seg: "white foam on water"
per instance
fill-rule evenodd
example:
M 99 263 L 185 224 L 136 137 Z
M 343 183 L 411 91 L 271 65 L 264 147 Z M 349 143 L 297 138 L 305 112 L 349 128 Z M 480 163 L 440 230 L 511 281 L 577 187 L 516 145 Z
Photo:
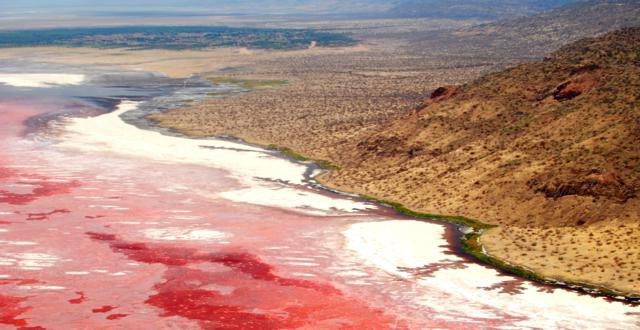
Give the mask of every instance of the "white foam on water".
M 143 225 L 141 224 L 148 225 L 159 225 L 163 223 L 161 222 L 149 222 L 131 221 L 120 221 L 122 222 L 117 222 L 114 224 L 131 225 Z
M 67 134 L 67 139 L 60 143 L 59 147 L 77 150 L 107 152 L 139 158 L 142 157 L 168 163 L 178 163 L 204 165 L 229 171 L 236 178 L 246 184 L 256 185 L 260 178 L 267 178 L 301 184 L 306 167 L 286 160 L 267 153 L 261 149 L 236 143 L 220 140 L 188 139 L 164 135 L 158 132 L 139 129 L 122 121 L 120 115 L 126 112 L 137 108 L 138 102 L 124 101 L 119 106 L 117 111 L 92 118 L 71 118 L 66 126 Z M 238 149 L 247 152 L 237 152 Z
M 39 169 L 44 168 L 44 166 L 36 165 L 7 165 L 3 167 L 9 168 L 26 169 Z
M 67 289 L 65 287 L 59 286 L 54 286 L 36 285 L 23 285 L 18 287 L 21 289 L 28 290 L 55 290 L 55 291 Z
M 315 274 L 299 272 L 292 272 L 291 275 L 301 277 L 316 277 L 316 275 Z
M 84 271 L 69 271 L 64 273 L 67 275 L 71 275 L 75 276 L 88 275 L 90 274 L 90 272 Z
M 201 219 L 205 218 L 202 216 L 171 216 L 167 218 L 169 219 L 178 220 L 195 220 Z
M 26 73 L 16 73 L 12 74 L 6 73 L 0 73 L 0 84 L 3 84 L 16 87 L 48 88 L 60 85 L 78 85 L 85 81 L 85 76 L 78 74 L 58 74 Z
M 12 183 L 14 184 L 7 184 L 3 185 L 4 187 L 11 188 L 33 188 L 37 187 L 37 186 L 30 184 L 16 183 Z
M 261 248 L 264 250 L 284 250 L 292 248 L 288 246 L 271 246 L 273 247 L 269 247 Z
M 19 269 L 26 270 L 41 270 L 49 267 L 53 267 L 59 259 L 56 257 L 48 254 L 40 253 L 7 253 L 0 256 L 0 266 L 10 266 L 15 267 Z
M 415 303 L 433 310 L 438 319 L 456 321 L 472 318 L 479 318 L 489 320 L 502 318 L 504 314 L 523 318 L 504 328 L 528 329 L 533 328 L 603 329 L 630 329 L 637 328 L 637 318 L 626 313 L 638 312 L 637 308 L 617 302 L 612 302 L 562 289 L 556 289 L 551 293 L 542 291 L 529 282 L 523 281 L 521 292 L 516 294 L 503 292 L 500 288 L 488 289 L 516 278 L 504 276 L 493 269 L 472 263 L 466 263 L 463 269 L 439 269 L 430 276 L 417 276 L 400 270 L 399 267 L 416 268 L 439 262 L 462 260 L 457 257 L 444 254 L 441 245 L 448 245 L 443 237 L 444 227 L 439 225 L 416 221 L 384 221 L 351 225 L 344 233 L 347 248 L 355 252 L 367 263 L 395 276 L 413 280 L 417 285 L 418 293 L 415 299 Z
M 354 270 L 349 270 L 345 271 L 339 271 L 335 273 L 337 275 L 343 277 L 364 277 L 371 276 L 367 273 L 362 271 Z
M 287 187 L 269 187 L 260 186 L 249 188 L 224 192 L 217 195 L 230 201 L 254 204 L 258 205 L 284 208 L 311 215 L 323 216 L 328 215 L 338 215 L 346 213 L 352 213 L 374 208 L 374 206 L 366 203 L 354 201 L 346 199 L 335 199 L 320 194 Z
M 121 209 L 121 207 L 120 206 L 112 205 L 90 205 L 87 207 L 92 208 L 96 208 L 108 210 L 111 209 Z
M 74 199 L 87 200 L 108 200 L 110 199 L 105 197 L 99 196 L 73 196 Z
M 347 248 L 355 251 L 377 267 L 393 275 L 404 277 L 411 277 L 408 273 L 399 271 L 397 267 L 416 268 L 447 259 L 451 259 L 451 256 L 444 255 L 445 248 L 439 247 L 449 243 L 444 239 L 445 227 L 438 225 L 416 221 L 400 220 L 392 220 L 380 222 L 352 224 L 343 234 L 347 239 Z
M 211 291 L 215 291 L 223 295 L 229 295 L 233 293 L 236 289 L 234 287 L 218 285 L 219 284 L 207 284 L 209 285 L 202 286 L 201 289 L 204 290 Z
M 67 138 L 59 144 L 60 147 L 83 150 L 91 152 L 107 152 L 130 156 L 147 158 L 166 163 L 181 163 L 203 165 L 228 171 L 234 177 L 250 188 L 224 192 L 218 196 L 232 201 L 267 206 L 280 207 L 312 215 L 338 215 L 342 213 L 351 213 L 373 208 L 371 204 L 344 199 L 335 199 L 319 194 L 287 187 L 277 182 L 285 182 L 293 184 L 303 184 L 306 166 L 288 161 L 259 148 L 221 140 L 189 139 L 163 135 L 161 133 L 139 129 L 122 121 L 120 115 L 137 107 L 137 102 L 124 101 L 119 106 L 117 111 L 96 117 L 70 119 L 66 126 Z M 165 189 L 172 191 L 185 188 L 177 186 Z M 196 218 L 181 217 L 176 220 L 192 220 Z M 195 193 L 209 193 L 191 190 Z
M 14 241 L 0 240 L 0 244 L 18 246 L 30 246 L 37 245 L 39 244 L 35 242 L 25 241 Z
M 147 229 L 142 231 L 146 238 L 158 240 L 169 240 L 173 241 L 177 240 L 194 241 L 192 240 L 205 241 L 225 239 L 232 235 L 218 231 L 206 229 L 188 229 L 175 227 L 173 228 Z
M 8 258 L 4 257 L 0 257 L 0 266 L 13 266 L 15 263 L 15 259 Z
M 56 183 L 68 183 L 70 179 L 71 180 L 81 179 L 81 177 L 76 177 L 66 176 L 66 179 L 50 179 L 46 180 L 47 182 Z
M 307 262 L 285 262 L 284 264 L 288 265 L 297 266 L 312 267 L 316 267 L 321 265 L 317 263 Z
M 136 196 L 140 197 L 151 198 L 158 197 L 158 195 L 142 193 L 130 192 L 128 194 L 132 196 Z
M 53 179 L 44 179 L 44 180 L 40 178 L 20 178 L 19 181 L 22 182 L 36 182 L 49 181 Z
M 314 261 L 317 259 L 313 258 L 297 257 L 288 257 L 284 256 L 282 257 L 276 257 L 277 259 L 295 261 Z

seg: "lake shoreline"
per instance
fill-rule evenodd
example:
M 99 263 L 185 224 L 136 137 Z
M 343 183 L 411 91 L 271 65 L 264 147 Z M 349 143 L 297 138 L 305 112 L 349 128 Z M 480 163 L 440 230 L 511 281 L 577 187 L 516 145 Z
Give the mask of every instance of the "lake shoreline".
M 341 189 L 322 179 L 322 175 L 339 167 L 327 160 L 313 159 L 287 147 L 283 147 L 272 144 L 265 144 L 246 140 L 235 136 L 226 135 L 218 137 L 213 136 L 210 138 L 219 138 L 246 145 L 276 152 L 290 161 L 310 166 L 306 180 L 314 182 L 314 188 L 323 190 L 361 199 L 392 210 L 397 214 L 409 219 L 418 220 L 427 220 L 442 224 L 450 224 L 459 231 L 454 245 L 459 248 L 461 255 L 479 263 L 490 267 L 504 274 L 514 275 L 519 278 L 532 281 L 540 285 L 565 289 L 597 297 L 604 297 L 610 300 L 635 305 L 640 305 L 640 295 L 632 292 L 619 291 L 614 288 L 564 279 L 546 277 L 526 267 L 490 255 L 481 242 L 482 236 L 486 231 L 499 226 L 487 224 L 477 220 L 459 216 L 428 214 L 414 211 L 399 203 L 359 193 Z M 163 126 L 153 119 L 153 125 L 171 130 L 180 135 L 187 138 L 200 138 L 170 127 Z M 322 170 L 320 174 L 312 176 L 315 170 Z M 465 228 L 469 228 L 470 232 L 465 233 Z
M 501 272 L 519 277 L 543 285 L 566 289 L 594 296 L 636 305 L 640 305 L 640 294 L 620 290 L 610 287 L 565 279 L 545 276 L 527 267 L 490 255 L 481 242 L 481 238 L 486 231 L 498 226 L 461 216 L 457 216 L 423 213 L 412 210 L 397 202 L 377 198 L 377 197 L 351 191 L 336 187 L 322 178 L 325 173 L 340 168 L 329 160 L 311 158 L 293 149 L 262 141 L 249 141 L 240 137 L 229 135 L 213 136 L 209 138 L 219 138 L 250 146 L 272 151 L 291 161 L 309 166 L 305 179 L 308 182 L 314 183 L 315 188 L 365 200 L 390 209 L 399 214 L 415 220 L 429 220 L 439 223 L 448 223 L 457 228 L 460 234 L 457 242 L 463 255 L 482 264 L 487 265 Z M 186 138 L 203 138 L 173 127 L 165 122 L 161 122 L 150 116 L 145 116 L 150 125 L 169 130 Z M 251 93 L 253 89 L 248 89 L 243 93 Z M 464 228 L 469 228 L 470 232 L 465 233 Z M 316 171 L 322 171 L 316 175 Z
M 446 310 L 438 302 L 445 298 L 460 315 L 451 314 L 451 321 L 473 320 L 478 317 L 488 324 L 512 322 L 525 322 L 531 314 L 529 325 L 551 324 L 586 323 L 572 306 L 582 306 L 594 311 L 616 310 L 615 317 L 600 315 L 597 323 L 632 318 L 625 312 L 635 312 L 634 307 L 565 290 L 553 290 L 548 286 L 518 278 L 496 268 L 484 265 L 463 250 L 464 225 L 440 221 L 433 216 L 421 218 L 394 208 L 392 203 L 333 189 L 316 176 L 333 168 L 332 164 L 309 159 L 293 150 L 272 145 L 245 142 L 233 137 L 202 136 L 191 139 L 185 134 L 156 127 L 138 115 L 150 109 L 141 98 L 121 98 L 117 109 L 85 118 L 72 115 L 64 122 L 65 134 L 55 149 L 64 153 L 71 151 L 121 160 L 122 164 L 113 161 L 115 168 L 136 169 L 138 160 L 145 166 L 158 163 L 163 170 L 151 171 L 153 177 L 171 177 L 173 183 L 184 183 L 183 176 L 198 189 L 187 190 L 165 183 L 159 184 L 161 196 L 180 196 L 184 193 L 197 197 L 192 216 L 182 213 L 183 207 L 167 207 L 171 221 L 161 224 L 156 215 L 140 216 L 137 210 L 118 209 L 122 216 L 109 220 L 110 215 L 91 221 L 118 224 L 111 229 L 98 229 L 102 235 L 116 235 L 122 240 L 134 233 L 129 226 L 141 226 L 140 236 L 133 235 L 132 241 L 149 241 L 182 238 L 189 245 L 197 245 L 198 240 L 214 239 L 223 242 L 232 238 L 242 242 L 243 224 L 207 218 L 215 209 L 216 203 L 211 203 L 211 193 L 221 189 L 206 178 L 213 176 L 228 178 L 231 190 L 222 189 L 216 195 L 238 207 L 230 215 L 235 219 L 250 203 L 264 210 L 282 209 L 275 221 L 290 218 L 297 221 L 281 228 L 286 231 L 298 227 L 300 217 L 311 217 L 304 230 L 319 236 L 301 236 L 296 241 L 302 246 L 329 236 L 328 241 L 318 246 L 329 251 L 334 258 L 323 259 L 324 254 L 312 249 L 294 257 L 321 261 L 322 281 L 330 280 L 351 295 L 365 298 L 366 305 L 385 306 L 372 298 L 399 299 L 388 307 L 391 314 L 409 318 L 410 311 L 420 312 L 418 322 L 429 321 L 430 317 Z M 307 278 L 294 267 L 304 267 L 300 259 L 293 259 L 294 266 L 287 266 L 287 261 L 280 261 L 280 252 L 266 252 L 255 250 L 256 257 L 277 269 L 276 275 Z M 151 205 L 150 211 L 157 209 L 152 200 L 163 201 L 148 194 L 153 189 L 147 189 L 130 203 L 108 200 L 108 208 Z M 559 316 L 547 315 L 541 323 L 535 316 L 538 312 L 537 299 L 548 302 L 548 306 L 558 306 Z M 241 179 L 250 177 L 267 185 L 283 185 L 282 189 L 259 189 Z M 79 198 L 60 197 L 65 201 L 90 204 L 95 202 L 87 197 L 88 192 L 78 190 Z M 246 230 L 257 230 L 264 220 L 250 212 L 246 218 L 255 218 L 253 224 L 247 223 Z M 343 211 L 352 214 L 354 222 L 332 218 Z M 255 236 L 270 242 L 283 243 L 269 237 L 269 233 L 256 231 Z M 271 158 L 277 165 L 247 160 L 260 154 L 256 159 Z M 74 292 L 77 284 L 56 283 Z M 354 274 L 370 274 L 365 279 L 346 277 Z M 325 203 L 314 195 L 323 195 L 334 201 Z M 230 162 L 229 154 L 245 161 Z M 271 227 L 274 234 L 278 232 L 277 227 L 263 223 L 265 228 Z M 103 244 L 90 237 L 86 244 Z M 300 202 L 291 204 L 288 198 L 293 196 Z M 112 255 L 107 248 L 106 255 L 120 259 L 118 254 Z M 116 186 L 128 180 L 114 180 Z M 333 230 L 321 232 L 322 225 Z M 176 138 L 175 143 L 161 134 Z M 253 167 L 239 170 L 238 165 Z M 193 222 L 196 227 L 182 226 Z M 169 106 L 180 108 L 173 101 Z M 63 269 L 73 273 L 78 269 Z M 242 287 L 253 288 L 253 283 Z M 87 190 L 99 194 L 100 190 Z
M 498 226 L 486 224 L 480 221 L 460 216 L 441 215 L 420 213 L 407 208 L 402 204 L 369 196 L 341 190 L 322 180 L 321 174 L 313 178 L 323 189 L 351 196 L 356 195 L 363 199 L 393 210 L 398 214 L 406 216 L 410 219 L 419 220 L 429 220 L 439 223 L 446 223 L 455 226 L 460 234 L 457 242 L 466 256 L 482 264 L 487 265 L 499 271 L 541 284 L 583 293 L 598 297 L 605 297 L 609 299 L 640 306 L 640 295 L 622 291 L 607 287 L 561 279 L 546 277 L 528 268 L 490 255 L 480 241 L 482 235 L 485 231 Z M 281 154 L 294 162 L 306 161 L 314 163 L 325 171 L 331 171 L 334 167 L 329 161 L 323 160 L 318 161 L 311 159 L 288 148 L 280 148 L 272 144 L 267 146 L 245 141 L 234 136 L 233 139 L 254 146 L 271 149 L 282 150 Z M 464 233 L 464 227 L 472 229 L 470 233 Z
M 561 288 L 622 302 L 640 305 L 640 294 L 615 289 L 615 288 L 567 279 L 545 276 L 527 267 L 490 255 L 481 242 L 481 238 L 486 231 L 498 226 L 485 223 L 481 221 L 461 216 L 422 213 L 412 210 L 397 202 L 384 199 L 335 187 L 331 183 L 322 179 L 323 175 L 340 167 L 328 160 L 312 158 L 290 148 L 262 141 L 249 141 L 241 137 L 230 135 L 211 136 L 207 137 L 194 135 L 154 118 L 155 113 L 145 115 L 139 118 L 146 122 L 146 129 L 156 130 L 162 133 L 192 139 L 213 138 L 263 149 L 287 160 L 307 166 L 308 170 L 304 173 L 304 181 L 312 188 L 363 200 L 391 209 L 398 214 L 414 220 L 429 220 L 438 223 L 445 223 L 453 225 L 459 233 L 457 241 L 453 243 L 460 248 L 461 256 L 465 256 L 484 265 L 487 265 L 498 271 L 532 281 L 538 284 Z M 240 85 L 246 81 L 240 80 L 225 82 L 225 86 L 229 89 L 228 95 L 236 91 L 231 88 L 234 82 L 243 90 L 236 93 L 241 94 L 255 92 L 261 88 L 244 88 Z M 162 113 L 176 109 L 165 109 Z M 224 89 L 221 94 L 215 96 L 224 96 Z M 469 228 L 470 232 L 465 232 L 465 228 Z

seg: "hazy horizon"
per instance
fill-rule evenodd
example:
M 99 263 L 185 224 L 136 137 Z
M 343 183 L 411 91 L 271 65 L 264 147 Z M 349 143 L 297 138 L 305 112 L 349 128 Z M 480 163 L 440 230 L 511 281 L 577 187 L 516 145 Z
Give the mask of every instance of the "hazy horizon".
M 166 12 L 170 14 L 200 14 L 204 15 L 229 14 L 264 15 L 291 14 L 350 14 L 383 12 L 390 9 L 397 2 L 378 0 L 369 1 L 357 0 L 349 1 L 327 0 L 288 0 L 284 1 L 264 0 L 241 1 L 223 0 L 218 1 L 204 0 L 188 0 L 177 5 L 175 1 L 161 0 L 134 0 L 130 1 L 118 0 L 112 1 L 107 5 L 102 1 L 90 0 L 86 1 L 74 0 L 57 1 L 53 3 L 41 0 L 28 0 L 17 3 L 0 3 L 0 16 L 23 15 L 45 15 L 49 13 L 85 14 L 127 13 L 132 12 L 143 13 Z
M 25 0 L 20 2 L 0 3 L 0 18 L 17 17 L 32 17 L 58 15 L 119 16 L 130 16 L 135 13 L 144 16 L 165 15 L 169 16 L 214 15 L 330 15 L 343 14 L 356 15 L 379 14 L 394 17 L 455 17 L 465 18 L 470 17 L 497 18 L 512 15 L 526 15 L 583 0 L 455 0 L 451 1 L 439 0 L 281 0 L 273 0 L 188 0 L 178 3 L 167 0 L 114 0 L 105 5 L 105 1 L 89 0 L 63 0 L 54 2 L 42 0 Z

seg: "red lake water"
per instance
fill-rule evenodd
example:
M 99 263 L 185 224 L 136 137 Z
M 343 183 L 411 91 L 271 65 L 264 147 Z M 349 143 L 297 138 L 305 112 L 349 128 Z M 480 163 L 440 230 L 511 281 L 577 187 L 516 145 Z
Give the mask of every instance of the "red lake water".
M 6 87 L 0 95 L 0 329 L 495 329 L 639 329 L 640 308 L 559 288 L 545 287 L 507 275 L 463 257 L 455 245 L 459 232 L 452 226 L 408 219 L 373 204 L 348 196 L 318 189 L 307 179 L 313 169 L 256 147 L 217 139 L 190 139 L 135 126 L 122 120 L 130 113 L 150 108 L 148 100 L 120 97 L 115 111 L 73 95 L 86 83 L 81 79 L 62 76 L 0 76 Z

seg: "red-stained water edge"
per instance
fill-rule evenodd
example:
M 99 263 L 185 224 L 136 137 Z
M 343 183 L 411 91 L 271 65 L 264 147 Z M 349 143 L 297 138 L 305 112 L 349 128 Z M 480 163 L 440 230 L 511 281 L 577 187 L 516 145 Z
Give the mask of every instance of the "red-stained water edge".
M 121 120 L 133 111 L 140 111 L 143 104 L 123 100 L 116 112 L 108 113 L 98 104 L 51 93 L 66 86 L 51 85 L 36 87 L 5 86 L 5 93 L 0 93 L 0 329 L 362 329 L 593 328 L 630 329 L 639 327 L 638 308 L 560 289 L 549 289 L 505 275 L 456 255 L 447 237 L 453 234 L 451 227 L 397 218 L 389 211 L 351 197 L 315 190 L 304 178 L 309 169 L 254 147 L 217 140 L 192 140 L 137 128 Z M 63 113 L 52 120 L 33 121 L 51 113 Z

